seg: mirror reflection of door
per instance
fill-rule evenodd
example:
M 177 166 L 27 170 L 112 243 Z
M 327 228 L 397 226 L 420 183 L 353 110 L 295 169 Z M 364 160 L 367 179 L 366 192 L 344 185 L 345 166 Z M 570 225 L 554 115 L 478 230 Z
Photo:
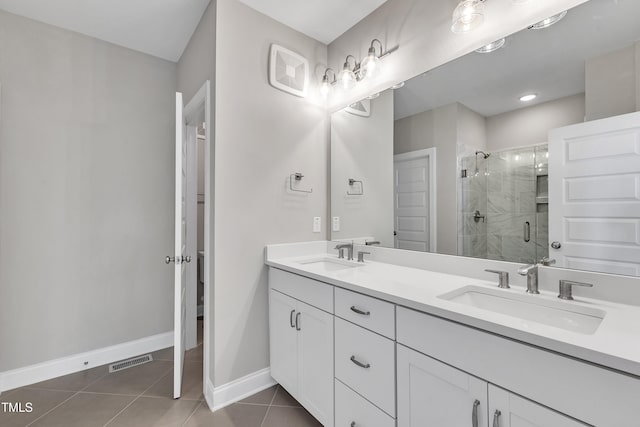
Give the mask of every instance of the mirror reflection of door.
M 435 207 L 433 198 L 429 187 L 436 187 L 430 168 L 430 163 L 435 163 L 435 148 L 399 154 L 394 155 L 394 231 L 395 239 L 394 248 L 421 251 L 435 251 L 435 239 L 432 235 L 431 218 Z

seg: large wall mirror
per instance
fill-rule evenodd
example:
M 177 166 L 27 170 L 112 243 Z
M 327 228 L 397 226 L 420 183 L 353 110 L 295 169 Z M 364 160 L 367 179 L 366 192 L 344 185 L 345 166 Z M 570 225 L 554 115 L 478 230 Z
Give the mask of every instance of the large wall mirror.
M 474 52 L 387 90 L 367 98 L 331 115 L 331 239 L 350 240 L 397 248 L 526 263 L 555 258 L 558 267 L 640 276 L 640 112 L 640 0 L 592 0 L 573 9 L 553 25 L 525 29 L 485 49 L 494 52 Z

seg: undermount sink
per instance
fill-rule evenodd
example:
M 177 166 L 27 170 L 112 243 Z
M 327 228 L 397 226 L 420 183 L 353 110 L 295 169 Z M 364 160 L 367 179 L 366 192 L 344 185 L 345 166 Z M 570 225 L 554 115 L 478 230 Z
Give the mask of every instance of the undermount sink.
M 311 268 L 323 271 L 336 271 L 359 267 L 358 265 L 351 262 L 338 259 L 328 258 L 319 258 L 321 259 L 307 260 L 299 262 L 299 264 L 304 265 Z
M 510 316 L 526 321 L 530 321 L 571 331 L 584 334 L 594 334 L 606 315 L 605 311 L 593 308 L 580 306 L 570 306 L 571 303 L 552 301 L 533 295 L 520 295 L 504 291 L 491 289 L 475 286 L 469 286 L 438 296 L 439 298 L 464 305 Z

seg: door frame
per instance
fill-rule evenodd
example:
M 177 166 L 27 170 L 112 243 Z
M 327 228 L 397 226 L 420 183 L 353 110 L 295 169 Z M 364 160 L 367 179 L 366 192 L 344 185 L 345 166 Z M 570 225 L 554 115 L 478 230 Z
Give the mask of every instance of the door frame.
M 211 108 L 211 82 L 207 79 L 198 91 L 185 106 L 183 112 L 184 119 L 195 116 L 204 109 L 205 136 L 204 163 L 204 250 L 205 254 L 203 266 L 204 275 L 203 351 L 203 392 L 205 396 L 210 376 L 210 366 L 209 331 L 212 331 L 212 325 L 213 321 L 210 310 L 211 298 L 211 275 L 212 264 L 211 259 L 212 252 L 211 235 L 212 191 L 213 187 L 211 181 L 212 174 L 211 165 L 212 141 Z M 197 213 L 197 180 L 193 180 L 187 187 L 189 206 L 194 209 L 193 202 L 195 202 L 195 208 Z M 197 241 L 195 241 L 196 252 L 193 257 L 195 261 L 189 264 L 190 273 L 188 274 L 189 278 L 197 278 Z M 197 143 L 197 132 L 193 132 L 193 143 Z M 195 304 L 192 308 L 193 315 L 197 313 Z M 197 167 L 197 163 L 193 160 L 193 166 Z M 193 215 L 186 217 L 193 219 Z M 195 222 L 197 227 L 197 214 Z M 197 287 L 197 279 L 194 282 Z M 193 147 L 195 151 L 198 147 Z
M 393 155 L 394 169 L 394 182 L 395 180 L 395 163 L 399 161 L 405 161 L 414 160 L 426 157 L 428 166 L 429 192 L 429 202 L 428 206 L 429 218 L 429 252 L 435 253 L 437 250 L 437 230 L 436 226 L 437 222 L 436 211 L 437 213 L 436 204 L 437 199 L 436 188 L 436 147 L 432 147 L 425 149 L 417 150 L 399 154 Z M 394 222 L 396 217 L 395 208 L 395 199 L 394 202 Z M 394 188 L 395 190 L 395 181 Z

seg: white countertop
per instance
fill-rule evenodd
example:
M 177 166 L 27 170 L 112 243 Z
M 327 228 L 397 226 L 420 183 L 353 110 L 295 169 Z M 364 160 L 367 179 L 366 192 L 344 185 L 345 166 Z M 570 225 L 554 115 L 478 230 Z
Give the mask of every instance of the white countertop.
M 531 298 L 545 299 L 571 307 L 580 306 L 600 309 L 606 311 L 606 316 L 594 334 L 583 334 L 445 300 L 437 296 L 471 285 L 495 290 L 497 281 L 491 282 L 484 280 L 373 261 L 366 261 L 357 267 L 334 271 L 327 271 L 313 264 L 302 264 L 306 261 L 315 260 L 323 257 L 337 259 L 336 255 L 319 251 L 311 254 L 307 248 L 303 256 L 290 257 L 291 253 L 279 258 L 277 251 L 267 255 L 266 264 L 270 266 L 317 280 L 346 289 L 376 297 L 406 307 L 533 345 L 640 377 L 640 307 L 599 300 L 578 297 L 573 301 L 562 301 L 557 298 L 557 294 L 542 290 L 540 295 L 526 295 Z M 499 292 L 525 294 L 521 286 Z

